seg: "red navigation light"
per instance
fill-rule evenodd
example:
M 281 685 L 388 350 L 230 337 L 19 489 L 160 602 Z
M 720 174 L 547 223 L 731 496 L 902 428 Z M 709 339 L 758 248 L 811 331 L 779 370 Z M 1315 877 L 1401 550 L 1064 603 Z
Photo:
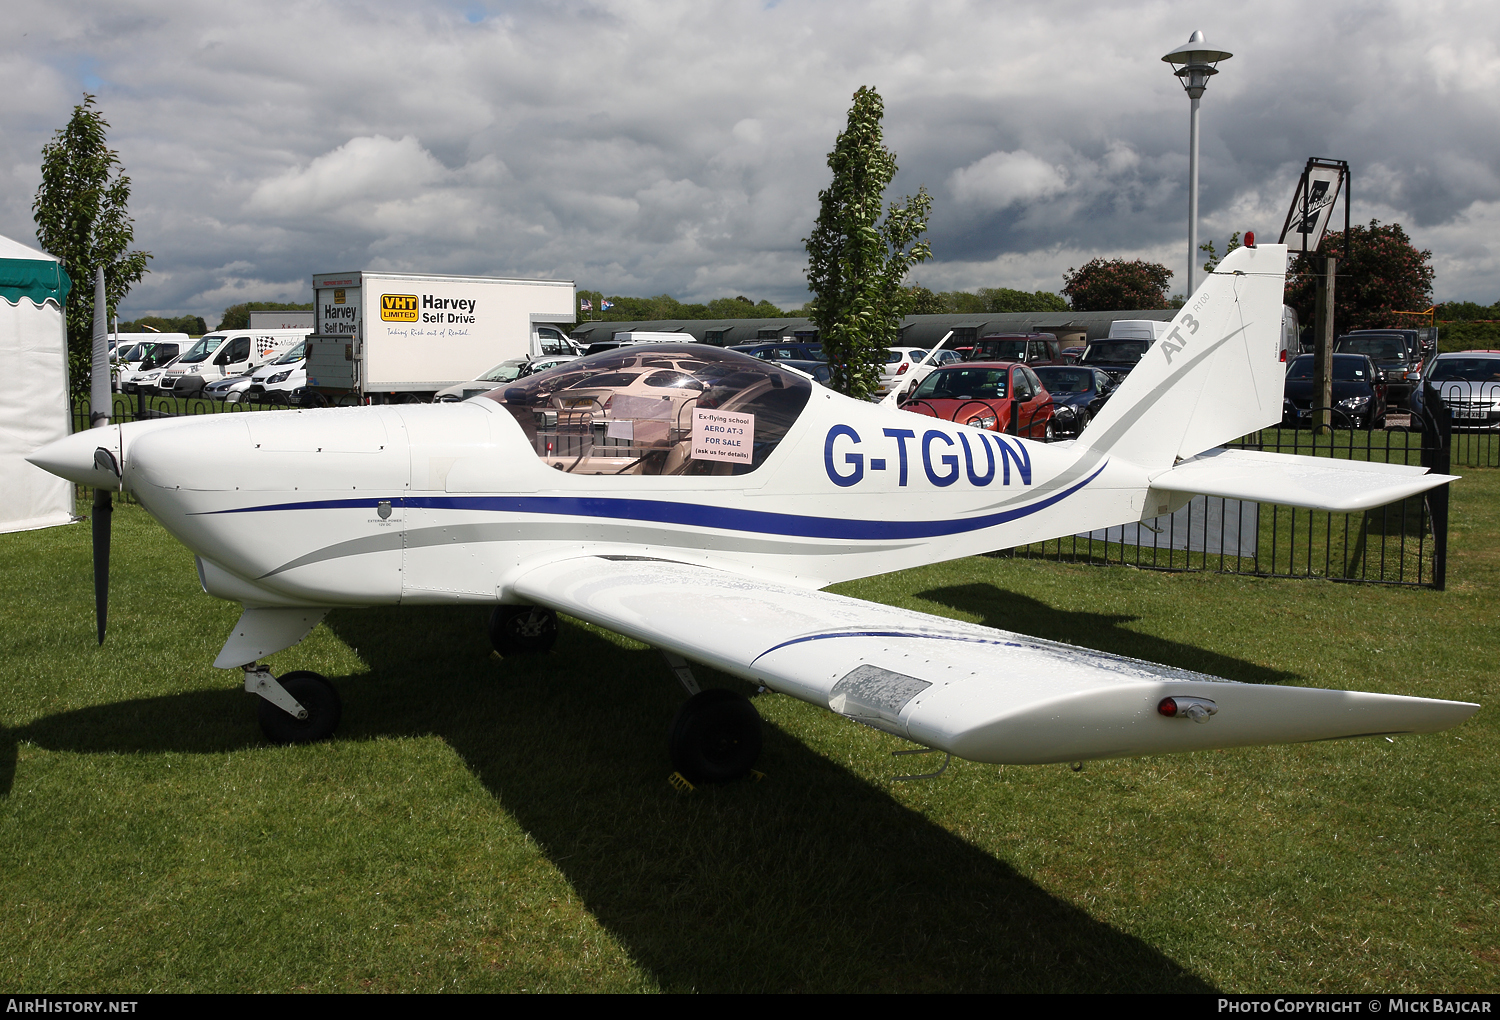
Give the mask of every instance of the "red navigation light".
M 1255 235 L 1253 231 L 1246 231 L 1244 237 L 1244 245 L 1247 247 L 1252 248 L 1256 247 Z
M 1169 697 L 1164 699 L 1158 704 L 1157 709 L 1160 714 L 1167 717 L 1174 717 L 1178 711 L 1178 707 L 1175 699 Z

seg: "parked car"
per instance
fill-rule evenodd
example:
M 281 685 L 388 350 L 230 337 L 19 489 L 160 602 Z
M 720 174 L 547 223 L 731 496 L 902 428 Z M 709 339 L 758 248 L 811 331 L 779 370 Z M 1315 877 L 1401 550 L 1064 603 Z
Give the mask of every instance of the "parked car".
M 1142 339 L 1102 339 L 1089 342 L 1078 364 L 1102 370 L 1118 383 L 1126 377 L 1145 354 L 1154 341 Z
M 950 349 L 941 349 L 935 352 L 930 352 L 921 360 L 913 363 L 905 378 L 894 387 L 898 402 L 901 397 L 910 392 L 933 371 L 944 366 L 958 363 L 964 360 L 958 351 Z
M 1438 398 L 1452 413 L 1453 429 L 1500 429 L 1500 351 L 1476 350 L 1439 354 L 1429 365 L 1422 380 L 1437 390 Z M 1419 386 L 1412 392 L 1411 405 L 1414 415 L 1425 412 L 1426 386 Z
M 462 401 L 490 391 L 505 383 L 511 382 L 520 377 L 521 370 L 527 363 L 527 359 L 509 359 L 493 367 L 471 381 L 457 384 L 437 391 L 434 397 L 434 402 L 453 402 Z
M 562 354 L 535 358 L 525 363 L 522 367 L 517 377 L 519 378 L 545 371 L 563 364 L 576 360 L 580 356 L 575 354 Z
M 760 359 L 781 362 L 794 360 L 815 361 L 828 361 L 821 343 L 797 341 L 793 342 L 757 343 L 736 345 L 730 348 Z
M 1012 404 L 1018 400 L 1016 433 L 1032 438 L 1050 440 L 1056 437 L 1055 406 L 1053 399 L 1035 372 L 1025 365 L 1006 362 L 965 362 L 936 370 L 926 377 L 900 406 L 904 410 L 998 432 L 1011 432 Z
M 140 352 L 143 356 L 134 369 L 123 371 L 120 376 L 120 391 L 129 394 L 134 394 L 144 390 L 147 394 L 155 392 L 155 385 L 165 369 L 177 359 L 188 347 L 188 343 L 176 341 L 160 341 L 150 345 L 148 350 Z
M 306 386 L 307 376 L 305 355 L 306 345 L 304 341 L 286 351 L 282 356 L 252 372 L 250 386 L 245 390 L 242 399 L 250 402 L 291 403 L 292 393 Z
M 1338 337 L 1334 345 L 1335 353 L 1360 354 L 1369 357 L 1384 374 L 1387 388 L 1386 400 L 1394 407 L 1408 407 L 1410 395 L 1421 378 L 1421 365 L 1420 354 L 1412 350 L 1404 337 L 1393 333 L 1378 334 L 1348 334 Z
M 1033 333 L 1029 334 L 990 334 L 976 340 L 967 360 L 988 362 L 1003 361 L 1031 364 L 1066 364 L 1061 344 L 1052 333 Z
M 219 400 L 229 403 L 233 403 L 241 401 L 245 392 L 251 384 L 252 380 L 250 374 L 223 378 L 206 384 L 202 393 L 203 398 L 214 400 Z
M 1102 408 L 1118 385 L 1106 372 L 1082 366 L 1054 366 L 1042 365 L 1033 369 L 1052 398 L 1056 407 L 1054 423 L 1059 436 L 1076 437 Z
M 1387 410 L 1387 385 L 1384 375 L 1370 357 L 1362 354 L 1334 353 L 1332 369 L 1332 427 L 1337 428 L 1358 428 L 1368 430 L 1385 427 Z M 1314 355 L 1304 354 L 1297 357 L 1290 363 L 1285 380 L 1282 427 L 1309 427 L 1312 423 L 1312 410 L 1316 401 L 1314 395 Z
M 924 360 L 929 352 L 927 348 L 893 347 L 887 349 L 886 362 L 882 369 L 876 389 L 877 394 L 883 396 L 900 383 L 904 383 L 904 377 L 914 366 Z
M 831 367 L 827 361 L 798 360 L 776 361 L 778 367 L 791 368 L 809 375 L 817 382 L 825 386 L 829 385 L 831 380 Z
M 1418 354 L 1424 364 L 1436 355 L 1436 340 L 1430 338 L 1429 330 L 1390 328 L 1388 329 L 1377 329 L 1351 330 L 1347 335 L 1393 334 L 1402 336 L 1410 350 Z

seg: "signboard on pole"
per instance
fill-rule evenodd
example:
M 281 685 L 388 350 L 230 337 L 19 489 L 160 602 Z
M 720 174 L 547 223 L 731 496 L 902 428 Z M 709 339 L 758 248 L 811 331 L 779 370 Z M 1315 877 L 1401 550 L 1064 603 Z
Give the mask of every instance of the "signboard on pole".
M 1327 230 L 1338 196 L 1346 188 L 1349 170 L 1346 162 L 1315 158 L 1309 160 L 1299 180 L 1279 242 L 1287 244 L 1291 252 L 1300 253 L 1316 252 Z M 1346 229 L 1348 214 L 1348 204 L 1346 196 Z

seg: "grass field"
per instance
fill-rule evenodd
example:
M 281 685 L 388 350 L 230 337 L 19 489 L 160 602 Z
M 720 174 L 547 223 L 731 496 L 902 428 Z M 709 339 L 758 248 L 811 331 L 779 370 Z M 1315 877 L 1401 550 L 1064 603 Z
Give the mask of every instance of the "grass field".
M 1500 472 L 1473 471 L 1455 487 L 1448 592 L 977 557 L 839 586 L 853 595 L 1261 683 L 1357 688 L 1479 701 L 1487 708 L 1448 734 L 1092 763 L 1076 774 L 1065 766 L 997 767 L 958 762 L 939 780 L 893 783 L 914 761 L 888 756 L 903 743 L 781 695 L 756 699 L 767 724 L 764 779 L 678 795 L 666 783 L 665 729 L 682 694 L 655 652 L 588 625 L 566 621 L 554 652 L 528 661 L 492 657 L 477 608 L 336 611 L 301 645 L 271 659 L 273 669 L 312 668 L 333 677 L 345 699 L 345 718 L 335 741 L 297 749 L 266 746 L 238 677 L 209 666 L 239 609 L 201 594 L 190 555 L 134 505 L 116 511 L 110 638 L 94 647 L 87 527 L 0 536 L 0 986 L 16 991 L 449 990 L 1128 990 L 1500 990 L 1500 809 L 1497 805 L 1497 610 L 1500 606 Z

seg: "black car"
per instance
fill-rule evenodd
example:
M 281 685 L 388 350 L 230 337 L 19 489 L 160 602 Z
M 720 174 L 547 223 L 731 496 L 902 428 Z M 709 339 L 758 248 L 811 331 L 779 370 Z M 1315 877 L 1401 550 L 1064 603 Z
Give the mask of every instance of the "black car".
M 1468 351 L 1440 354 L 1428 365 L 1423 381 L 1437 391 L 1438 400 L 1452 412 L 1452 427 L 1456 430 L 1500 430 L 1500 351 Z M 1411 404 L 1414 415 L 1424 412 L 1425 387 L 1420 386 L 1412 393 Z
M 1387 409 L 1386 394 L 1387 386 L 1380 371 L 1367 355 L 1335 353 L 1332 359 L 1332 406 L 1331 423 L 1333 428 L 1358 428 L 1368 430 L 1384 427 Z M 1300 355 L 1289 364 L 1285 382 L 1282 427 L 1311 427 L 1314 404 L 1314 355 Z
M 778 366 L 792 368 L 810 375 L 819 383 L 828 386 L 831 380 L 831 367 L 827 361 L 798 360 L 777 360 Z
M 1144 339 L 1099 339 L 1088 344 L 1077 364 L 1102 370 L 1118 383 L 1124 379 L 1149 349 L 1153 341 Z
M 1421 355 L 1410 348 L 1405 338 L 1394 333 L 1372 334 L 1345 334 L 1337 338 L 1333 347 L 1336 353 L 1364 355 L 1370 358 L 1385 375 L 1388 402 L 1393 406 L 1408 407 L 1411 392 L 1420 379 Z
M 1076 437 L 1103 406 L 1118 385 L 1105 371 L 1081 366 L 1057 366 L 1039 365 L 1034 367 L 1035 372 L 1051 395 L 1056 406 L 1055 425 L 1058 435 Z
M 1410 350 L 1418 354 L 1424 364 L 1436 355 L 1436 340 L 1431 337 L 1431 330 L 1424 330 L 1396 328 L 1374 329 L 1351 330 L 1348 335 L 1394 334 L 1402 337 Z
M 729 348 L 762 360 L 780 362 L 793 361 L 828 361 L 821 342 L 783 341 L 781 342 L 765 342 L 736 345 Z

